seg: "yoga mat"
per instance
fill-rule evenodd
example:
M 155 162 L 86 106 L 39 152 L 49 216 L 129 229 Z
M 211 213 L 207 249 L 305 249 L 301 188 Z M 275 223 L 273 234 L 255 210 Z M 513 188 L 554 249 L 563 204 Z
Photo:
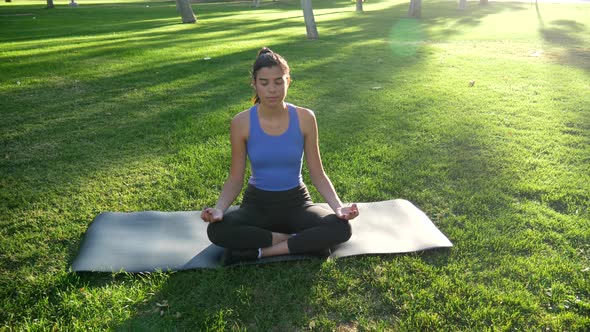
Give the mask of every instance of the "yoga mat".
M 97 216 L 88 228 L 78 254 L 71 266 L 71 271 L 118 272 L 149 272 L 159 270 L 182 270 L 202 268 L 216 268 L 221 266 L 220 262 L 224 249 L 213 244 L 208 239 L 206 229 L 208 224 L 201 220 L 199 211 L 168 212 L 150 211 L 141 212 L 104 212 Z M 398 199 L 378 202 L 358 203 L 360 216 L 350 221 L 352 228 L 352 237 L 346 242 L 331 248 L 332 252 L 330 257 L 341 257 L 368 254 L 406 253 L 442 247 L 453 247 L 452 243 L 441 233 L 424 213 L 407 200 Z M 260 263 L 307 258 L 310 256 L 287 255 L 262 259 L 255 262 Z M 325 203 L 319 205 L 328 207 Z

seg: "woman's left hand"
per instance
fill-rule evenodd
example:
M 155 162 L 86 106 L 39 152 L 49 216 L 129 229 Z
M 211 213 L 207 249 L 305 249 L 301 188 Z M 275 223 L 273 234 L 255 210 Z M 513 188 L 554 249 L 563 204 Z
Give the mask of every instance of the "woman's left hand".
M 338 217 L 345 220 L 350 220 L 355 218 L 359 215 L 359 211 L 357 206 L 356 203 L 351 205 L 352 206 L 338 208 L 336 212 L 337 217 Z

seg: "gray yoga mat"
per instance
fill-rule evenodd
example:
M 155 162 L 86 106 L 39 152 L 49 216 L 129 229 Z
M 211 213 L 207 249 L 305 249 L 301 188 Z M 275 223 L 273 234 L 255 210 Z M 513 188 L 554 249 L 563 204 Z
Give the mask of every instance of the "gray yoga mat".
M 208 240 L 206 230 L 207 224 L 200 219 L 200 211 L 169 212 L 146 211 L 129 213 L 105 212 L 97 216 L 88 228 L 78 254 L 71 267 L 72 271 L 118 272 L 147 272 L 159 270 L 181 270 L 220 267 L 220 261 L 224 249 L 213 244 Z M 404 253 L 442 247 L 453 247 L 452 243 L 441 233 L 424 213 L 407 200 L 398 199 L 386 201 L 365 203 L 358 203 L 360 216 L 351 221 L 352 233 L 350 240 L 333 248 L 330 257 L 341 257 L 368 254 Z M 304 256 L 289 255 L 262 259 L 255 262 L 259 263 L 308 258 Z

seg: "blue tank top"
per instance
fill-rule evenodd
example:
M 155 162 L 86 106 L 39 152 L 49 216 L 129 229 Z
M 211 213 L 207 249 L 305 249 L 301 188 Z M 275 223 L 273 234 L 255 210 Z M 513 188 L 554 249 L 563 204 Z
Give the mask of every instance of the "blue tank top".
M 295 107 L 291 104 L 287 104 L 287 108 L 289 113 L 289 124 L 287 129 L 283 134 L 276 136 L 270 135 L 264 132 L 260 125 L 258 114 L 258 105 L 253 106 L 250 110 L 250 128 L 249 137 L 247 143 L 247 151 L 251 166 L 252 174 L 248 183 L 259 189 L 270 191 L 281 191 L 291 189 L 296 187 L 303 183 L 301 172 L 302 166 L 304 139 L 300 129 L 298 117 Z

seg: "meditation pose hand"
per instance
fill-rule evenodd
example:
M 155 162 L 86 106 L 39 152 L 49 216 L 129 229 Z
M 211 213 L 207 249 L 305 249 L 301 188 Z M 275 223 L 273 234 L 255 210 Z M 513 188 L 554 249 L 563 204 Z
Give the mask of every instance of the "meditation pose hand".
M 355 218 L 359 215 L 359 211 L 357 206 L 356 203 L 348 207 L 344 207 L 340 208 L 337 209 L 336 214 L 339 218 L 346 220 L 350 220 Z
M 201 214 L 201 219 L 206 222 L 214 222 L 221 221 L 223 218 L 223 213 L 224 212 L 219 209 L 213 208 L 204 208 Z

